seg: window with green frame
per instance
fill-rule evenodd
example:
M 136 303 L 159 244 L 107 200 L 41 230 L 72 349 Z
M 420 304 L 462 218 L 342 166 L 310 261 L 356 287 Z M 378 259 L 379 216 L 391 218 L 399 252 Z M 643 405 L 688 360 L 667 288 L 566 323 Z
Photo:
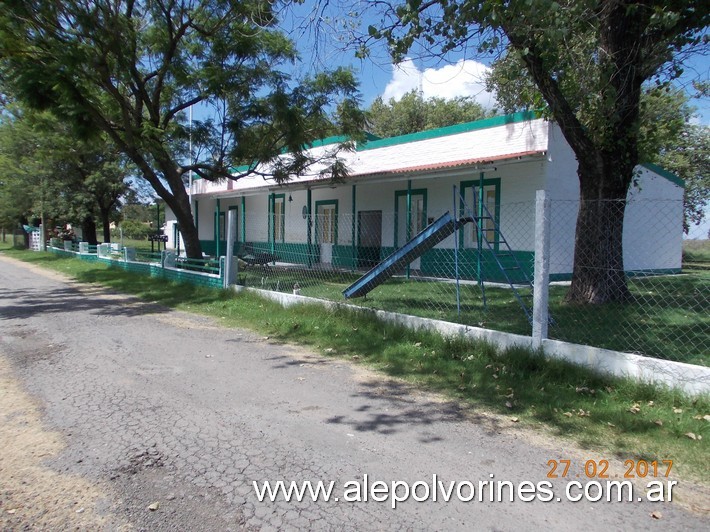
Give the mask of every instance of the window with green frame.
M 338 240 L 338 200 L 321 200 L 315 202 L 316 224 L 316 242 L 319 244 L 337 244 Z
M 271 199 L 270 214 L 271 237 L 273 242 L 285 242 L 285 194 L 272 194 Z
M 239 228 L 240 230 L 239 208 L 236 204 L 228 207 L 228 211 L 235 211 L 235 227 L 234 238 L 235 242 L 238 242 L 240 238 L 239 235 L 240 235 Z M 226 238 L 226 232 L 225 234 L 225 240 Z M 225 228 L 227 227 L 225 224 Z
M 219 233 L 218 234 L 218 239 L 223 242 L 226 238 L 225 211 L 224 213 L 223 211 L 219 213 L 218 224 Z
M 395 191 L 395 210 L 394 239 L 395 247 L 401 246 L 424 229 L 427 225 L 427 213 L 428 191 L 425 187 L 420 189 L 402 190 Z M 410 194 L 411 199 L 410 206 L 410 216 L 407 224 L 407 195 Z
M 483 241 L 484 237 L 496 251 L 499 247 L 499 236 L 496 227 L 500 228 L 500 178 L 487 178 L 489 179 L 464 181 L 461 184 L 461 194 L 463 198 L 460 215 L 465 216 L 472 215 L 476 217 L 481 231 L 475 231 L 475 224 L 468 224 L 462 233 L 460 243 L 462 247 L 476 248 L 480 245 L 484 249 L 488 247 Z

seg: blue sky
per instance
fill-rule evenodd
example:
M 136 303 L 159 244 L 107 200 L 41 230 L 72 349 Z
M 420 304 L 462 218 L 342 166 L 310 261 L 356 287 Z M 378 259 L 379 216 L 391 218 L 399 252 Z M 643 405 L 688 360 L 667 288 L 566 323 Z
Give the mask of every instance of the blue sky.
M 488 109 L 494 105 L 494 95 L 485 92 L 483 84 L 486 66 L 490 64 L 490 60 L 461 52 L 452 53 L 443 60 L 436 58 L 423 58 L 425 51 L 421 45 L 415 43 L 410 54 L 410 59 L 398 67 L 392 66 L 385 46 L 381 43 L 371 47 L 371 58 L 363 60 L 356 58 L 351 36 L 365 32 L 368 24 L 378 25 L 379 17 L 372 12 L 372 3 L 364 0 L 331 0 L 327 2 L 318 2 L 306 0 L 304 5 L 293 7 L 282 16 L 282 21 L 298 44 L 302 59 L 299 69 L 308 72 L 324 67 L 351 66 L 359 77 L 364 106 L 368 106 L 378 96 L 397 98 L 410 89 L 421 87 L 425 97 L 436 96 L 444 97 L 473 96 Z M 692 91 L 691 84 L 693 79 L 710 80 L 710 57 L 697 55 L 685 64 L 685 73 L 675 84 Z M 693 99 L 691 103 L 698 108 L 696 122 L 710 126 L 710 100 L 706 98 L 702 100 Z M 348 14 L 356 14 L 363 18 L 348 17 Z M 327 5 L 325 10 L 317 11 L 321 5 Z

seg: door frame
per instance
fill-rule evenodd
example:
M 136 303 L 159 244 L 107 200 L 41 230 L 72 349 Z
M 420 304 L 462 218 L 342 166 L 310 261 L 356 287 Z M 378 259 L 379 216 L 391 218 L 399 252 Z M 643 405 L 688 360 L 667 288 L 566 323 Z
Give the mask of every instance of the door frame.
M 315 231 L 315 241 L 317 245 L 321 244 L 318 217 L 319 216 L 318 211 L 319 207 L 323 206 L 334 205 L 335 209 L 334 239 L 333 246 L 336 246 L 338 243 L 338 230 L 339 222 L 338 216 L 339 212 L 338 207 L 338 199 L 332 199 L 330 200 L 317 200 L 315 203 L 315 214 L 316 218 Z
M 409 193 L 412 196 L 419 195 L 423 195 L 423 216 L 425 221 L 429 219 L 427 218 L 428 208 L 428 188 L 419 188 L 417 189 L 408 189 L 395 191 L 394 210 L 394 237 L 393 241 L 395 250 L 399 248 L 398 236 L 399 220 L 399 200 L 402 196 L 406 197 Z M 411 220 L 407 219 L 408 226 L 410 221 Z M 415 235 L 410 235 L 410 240 L 413 236 Z M 411 215 L 409 212 L 407 218 Z

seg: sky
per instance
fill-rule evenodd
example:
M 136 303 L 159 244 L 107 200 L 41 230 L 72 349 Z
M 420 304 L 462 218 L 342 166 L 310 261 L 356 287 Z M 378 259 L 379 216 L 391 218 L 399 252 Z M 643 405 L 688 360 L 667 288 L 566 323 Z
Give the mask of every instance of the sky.
M 355 34 L 362 34 L 368 24 L 378 25 L 378 19 L 368 15 L 368 2 L 364 0 L 331 0 L 326 3 L 307 0 L 299 7 L 295 8 L 295 17 L 282 19 L 286 23 L 296 24 L 289 29 L 301 53 L 301 68 L 305 74 L 324 67 L 347 66 L 352 67 L 360 80 L 363 107 L 367 107 L 380 95 L 386 102 L 391 98 L 397 100 L 412 89 L 420 89 L 425 98 L 435 97 L 452 98 L 459 96 L 474 97 L 486 110 L 496 107 L 495 95 L 485 90 L 485 77 L 490 68 L 490 60 L 461 51 L 450 54 L 443 59 L 438 57 L 427 57 L 426 52 L 420 44 L 415 43 L 408 57 L 398 65 L 393 65 L 384 44 L 372 46 L 368 59 L 358 59 L 355 55 L 355 48 L 349 40 Z M 684 74 L 674 82 L 676 86 L 684 88 L 692 98 L 690 102 L 696 109 L 692 123 L 710 127 L 710 98 L 693 98 L 692 80 L 710 81 L 710 55 L 695 55 L 684 64 Z M 710 233 L 710 205 L 703 224 L 691 228 L 688 238 L 707 238 Z M 361 18 L 359 27 L 352 25 L 353 18 L 349 18 L 341 13 L 359 14 Z M 319 11 L 314 5 L 327 5 L 331 11 Z
M 423 45 L 415 42 L 407 59 L 399 65 L 392 65 L 388 52 L 383 43 L 374 44 L 370 50 L 370 58 L 362 60 L 356 58 L 353 36 L 365 34 L 367 25 L 381 26 L 380 17 L 372 10 L 372 3 L 365 0 L 331 0 L 327 1 L 305 0 L 304 4 L 293 7 L 281 17 L 282 23 L 297 43 L 302 59 L 302 69 L 306 72 L 325 67 L 351 66 L 360 78 L 364 107 L 369 106 L 376 97 L 399 99 L 404 93 L 421 87 L 424 97 L 435 97 L 451 98 L 459 96 L 472 96 L 487 109 L 495 107 L 495 95 L 485 92 L 485 74 L 489 70 L 490 60 L 474 55 L 471 50 L 453 52 L 444 58 L 428 57 Z M 710 56 L 697 55 L 685 64 L 685 73 L 675 84 L 690 90 L 692 79 L 710 80 Z M 710 99 L 692 99 L 691 104 L 698 108 L 694 122 L 710 127 Z

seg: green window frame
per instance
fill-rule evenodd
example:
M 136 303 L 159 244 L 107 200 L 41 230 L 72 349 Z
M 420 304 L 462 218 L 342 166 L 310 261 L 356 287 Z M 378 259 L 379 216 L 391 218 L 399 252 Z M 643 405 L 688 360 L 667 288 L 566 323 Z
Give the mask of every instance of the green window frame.
M 221 241 L 225 240 L 225 211 L 216 211 L 214 216 L 215 224 L 213 236 L 216 241 Z
M 501 223 L 500 212 L 501 188 L 501 178 L 487 178 L 483 179 L 462 181 L 460 185 L 461 195 L 466 200 L 467 189 L 475 190 L 479 188 L 479 195 L 477 205 L 479 205 L 478 210 L 474 215 L 479 217 L 485 215 L 485 211 L 480 205 L 481 200 L 486 200 L 486 195 L 492 188 L 494 200 L 494 208 L 491 212 L 495 223 L 483 230 L 487 232 L 486 239 L 491 242 L 494 250 L 499 251 L 500 236 L 499 231 Z M 464 236 L 466 231 L 460 231 L 459 244 L 461 248 L 477 248 L 482 236 L 478 231 L 474 232 L 472 241 L 467 241 Z M 459 216 L 465 216 L 464 201 L 461 201 Z M 475 209 L 474 205 L 466 201 L 466 206 L 470 209 Z M 484 244 L 481 249 L 488 248 Z M 483 222 L 483 220 L 479 220 L 479 224 Z M 480 189 L 482 184 L 482 192 Z
M 423 206 L 422 219 L 420 220 L 418 225 L 423 229 L 428 225 L 428 220 L 427 216 L 428 210 L 428 189 L 425 188 L 409 189 L 395 191 L 394 210 L 394 247 L 399 248 L 398 236 L 399 220 L 399 206 L 400 198 L 406 197 L 409 192 L 412 196 L 419 195 L 423 196 Z M 419 232 L 412 232 L 412 228 L 411 226 L 407 228 L 408 240 L 409 240 Z M 404 215 L 406 218 L 406 209 Z
M 285 194 L 274 194 L 272 193 L 270 197 L 269 206 L 269 235 L 271 242 L 285 242 Z M 277 213 L 277 206 L 280 213 Z
M 240 228 L 241 222 L 239 216 L 239 206 L 237 205 L 232 205 L 228 207 L 229 212 L 230 211 L 237 211 L 235 215 L 236 226 L 235 229 L 235 242 L 239 242 L 240 240 Z M 226 232 L 225 234 L 225 240 L 226 238 Z
M 316 243 L 321 245 L 321 227 L 323 224 L 323 220 L 319 218 L 319 207 L 332 205 L 334 208 L 334 218 L 332 227 L 333 229 L 333 245 L 338 245 L 339 211 L 338 200 L 321 200 L 315 202 L 315 215 L 316 213 L 315 235 Z

